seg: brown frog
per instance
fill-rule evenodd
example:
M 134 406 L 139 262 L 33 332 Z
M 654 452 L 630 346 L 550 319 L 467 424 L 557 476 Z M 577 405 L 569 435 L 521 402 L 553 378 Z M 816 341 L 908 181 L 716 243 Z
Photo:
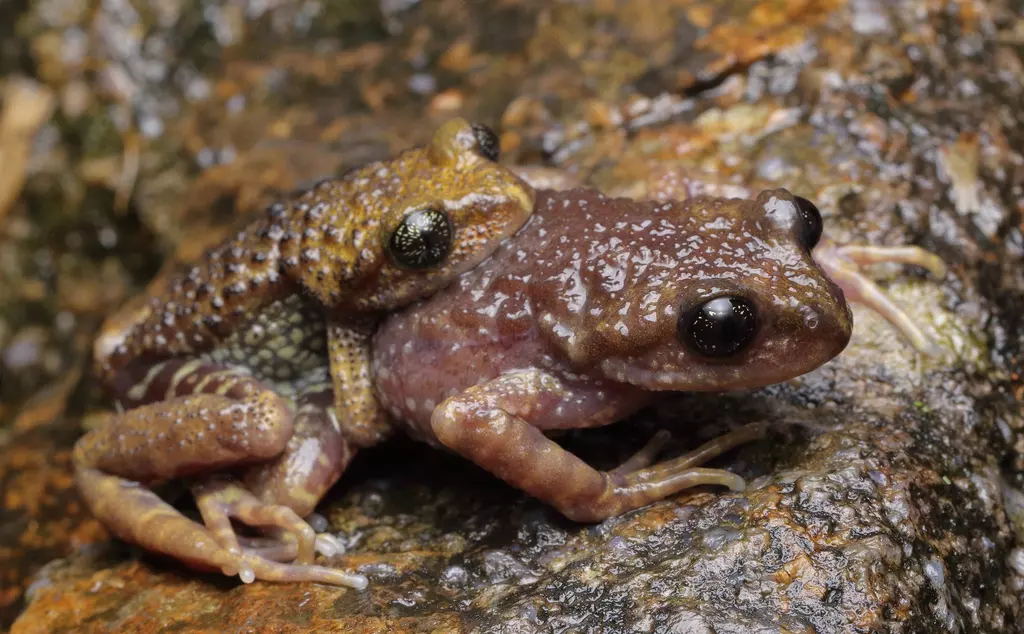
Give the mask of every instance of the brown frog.
M 729 472 L 699 467 L 702 463 L 735 445 L 763 435 L 766 425 L 738 429 L 687 455 L 651 466 L 660 441 L 656 440 L 619 468 L 606 472 L 595 470 L 548 438 L 547 433 L 564 429 L 602 426 L 624 418 L 667 391 L 721 391 L 753 388 L 784 381 L 815 369 L 840 353 L 851 338 L 852 318 L 842 292 L 811 258 L 823 230 L 816 206 L 782 189 L 764 191 L 752 199 L 694 197 L 684 201 L 641 201 L 607 197 L 595 190 L 575 189 L 562 192 L 538 191 L 536 212 L 526 226 L 487 261 L 461 277 L 455 285 L 387 319 L 373 338 L 373 368 L 378 396 L 391 415 L 416 437 L 451 449 L 575 520 L 596 521 L 645 505 L 694 485 L 713 484 L 742 490 L 744 480 Z
M 864 303 L 890 321 L 923 353 L 937 348 L 858 268 L 876 262 L 901 262 L 923 266 L 941 278 L 946 269 L 940 258 L 917 247 L 841 246 L 822 238 L 821 216 L 811 202 L 782 190 L 764 191 L 751 201 L 745 189 L 730 188 L 736 199 L 707 195 L 730 190 L 690 178 L 681 170 L 652 171 L 638 195 L 643 201 L 608 197 L 593 190 L 573 189 L 575 178 L 553 170 L 516 169 L 533 185 L 568 191 L 538 191 L 537 210 L 528 225 L 484 264 L 461 277 L 458 284 L 386 320 L 374 339 L 374 371 L 379 399 L 412 435 L 456 452 L 577 521 L 602 520 L 702 483 L 743 489 L 743 479 L 726 471 L 700 468 L 701 464 L 735 446 L 764 435 L 766 424 L 737 429 L 683 456 L 650 467 L 667 435 L 660 434 L 617 469 L 598 472 L 550 440 L 546 434 L 570 428 L 601 426 L 624 418 L 666 391 L 720 391 L 769 385 L 810 371 L 837 355 L 850 339 L 852 319 L 844 296 Z
M 843 291 L 847 301 L 864 305 L 890 323 L 918 353 L 935 357 L 941 356 L 942 350 L 884 291 L 860 270 L 864 267 L 878 263 L 899 263 L 921 267 L 937 278 L 945 277 L 947 266 L 937 255 L 914 245 L 896 247 L 837 243 L 823 235 L 812 253 L 815 261 Z M 699 173 L 683 165 L 671 161 L 651 160 L 645 167 L 642 177 L 601 189 L 608 196 L 660 201 L 681 201 L 696 197 L 750 198 L 758 193 L 750 187 L 727 181 L 717 174 Z M 582 186 L 585 181 L 578 176 L 559 169 L 539 166 L 515 166 L 514 171 L 536 189 L 566 190 Z
M 433 293 L 492 253 L 501 241 L 520 228 L 533 210 L 534 190 L 497 162 L 498 141 L 488 128 L 455 119 L 439 129 L 429 145 L 404 152 L 392 160 L 370 164 L 269 208 L 266 215 L 166 282 L 158 292 L 133 303 L 106 324 L 94 348 L 98 374 L 123 410 L 108 424 L 85 435 L 74 448 L 75 483 L 92 512 L 119 537 L 201 568 L 217 569 L 245 580 L 312 580 L 364 588 L 366 578 L 311 564 L 318 541 L 312 528 L 303 519 L 337 479 L 358 448 L 377 442 L 386 426 L 368 375 L 370 335 L 379 314 Z M 253 463 L 241 472 L 245 487 L 218 477 L 196 480 L 193 489 L 206 528 L 193 523 L 148 488 L 163 481 L 225 471 Z M 231 519 L 279 534 L 270 544 L 237 538 Z M 336 550 L 329 539 L 318 542 L 322 552 Z

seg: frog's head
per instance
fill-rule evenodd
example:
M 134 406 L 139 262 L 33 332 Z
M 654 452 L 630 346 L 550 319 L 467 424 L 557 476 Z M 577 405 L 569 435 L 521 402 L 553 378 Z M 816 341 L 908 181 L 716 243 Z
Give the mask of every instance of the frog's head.
M 360 310 L 393 309 L 435 292 L 492 254 L 502 241 L 522 227 L 534 209 L 534 190 L 507 168 L 498 164 L 499 139 L 485 126 L 456 118 L 440 127 L 428 145 L 408 150 L 390 160 L 374 163 L 349 173 L 343 179 L 326 184 L 318 196 L 333 198 L 331 208 L 338 210 L 328 218 L 317 219 L 323 225 L 333 225 L 334 241 L 323 250 L 316 266 L 310 266 L 308 275 L 301 271 L 304 285 L 326 304 L 351 306 Z
M 589 221 L 581 222 L 572 246 L 582 252 L 570 275 L 556 276 L 560 290 L 546 288 L 542 313 L 541 326 L 582 367 L 598 367 L 607 378 L 654 390 L 713 391 L 759 387 L 791 379 L 823 365 L 843 350 L 851 337 L 852 315 L 841 291 L 810 257 L 822 231 L 821 217 L 813 204 L 780 189 L 763 192 L 753 200 L 706 198 L 667 203 L 598 199 L 588 204 Z M 552 304 L 552 290 L 571 298 Z M 546 197 L 537 203 L 539 211 L 548 208 Z

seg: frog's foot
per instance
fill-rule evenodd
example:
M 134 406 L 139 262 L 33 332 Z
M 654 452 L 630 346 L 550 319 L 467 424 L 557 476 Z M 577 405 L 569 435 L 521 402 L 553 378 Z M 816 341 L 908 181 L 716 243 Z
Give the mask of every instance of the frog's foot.
M 363 575 L 343 572 L 335 569 L 319 565 L 294 563 L 297 548 L 294 542 L 284 542 L 270 538 L 258 538 L 240 537 L 241 553 L 231 553 L 231 559 L 228 566 L 222 567 L 222 571 L 229 576 L 237 574 L 243 582 L 250 583 L 256 580 L 279 582 L 310 582 L 351 587 L 355 589 L 365 589 L 368 585 L 368 579 Z
M 838 245 L 824 238 L 813 252 L 814 259 L 843 291 L 848 301 L 861 303 L 869 307 L 889 322 L 902 333 L 915 349 L 922 353 L 934 356 L 941 353 L 941 349 L 923 333 L 907 314 L 890 299 L 882 289 L 860 272 L 860 268 L 874 263 L 901 263 L 923 267 L 939 279 L 946 275 L 946 266 L 938 256 L 916 246 L 896 247 L 881 247 L 858 245 Z
M 257 579 L 269 581 L 295 582 L 310 581 L 363 589 L 369 584 L 364 575 L 346 573 L 333 569 L 312 564 L 315 552 L 319 551 L 329 556 L 341 552 L 340 543 L 330 535 L 317 535 L 312 527 L 290 509 L 284 506 L 264 503 L 237 482 L 224 478 L 214 477 L 193 486 L 196 502 L 207 528 L 223 549 L 232 557 L 241 579 L 247 583 Z M 273 536 L 259 538 L 238 536 L 232 524 L 232 519 L 247 525 L 264 529 Z
M 299 564 L 311 564 L 316 550 L 316 534 L 313 528 L 287 506 L 265 503 L 250 492 L 241 484 L 227 478 L 213 477 L 196 484 L 192 489 L 196 502 L 205 524 L 225 550 L 234 553 L 241 553 L 242 549 L 231 521 L 233 519 L 249 526 L 270 530 L 278 543 L 273 552 L 280 553 L 289 552 L 281 549 L 291 548 L 294 553 L 293 559 Z
M 611 474 L 627 474 L 652 464 L 657 456 L 667 443 L 672 435 L 666 430 L 659 430 L 640 450 L 617 467 L 608 472 Z
M 243 551 L 240 565 L 251 573 L 249 578 L 239 576 L 247 583 L 256 579 L 278 582 L 311 582 L 345 586 L 360 590 L 364 589 L 370 584 L 364 575 L 344 572 L 327 567 L 309 564 L 284 563 L 273 559 L 274 551 Z
M 219 570 L 227 576 L 238 575 L 243 582 L 249 583 L 256 580 L 295 582 L 307 581 L 363 589 L 369 584 L 365 576 L 314 565 L 282 564 L 249 552 L 238 546 L 225 548 L 221 537 L 189 519 L 150 490 L 135 483 L 80 464 L 75 472 L 76 484 L 88 504 L 115 534 L 148 550 L 164 554 L 202 570 Z M 295 553 L 298 547 L 293 543 L 290 547 Z

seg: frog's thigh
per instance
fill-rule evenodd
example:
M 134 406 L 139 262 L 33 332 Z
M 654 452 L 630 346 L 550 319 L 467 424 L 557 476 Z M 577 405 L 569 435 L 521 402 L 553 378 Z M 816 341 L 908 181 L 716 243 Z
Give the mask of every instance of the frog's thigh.
M 538 370 L 505 375 L 445 401 L 434 412 L 431 422 L 433 432 L 442 443 L 505 481 L 553 506 L 569 518 L 579 521 L 599 521 L 654 502 L 689 487 L 706 484 L 724 485 L 734 489 L 743 489 L 742 479 L 726 471 L 694 468 L 694 459 L 671 461 L 629 473 L 597 471 L 546 437 L 539 429 L 546 426 L 541 420 L 552 404 L 578 402 L 571 387 Z M 581 418 L 579 426 L 592 426 L 594 421 Z M 714 452 L 698 450 L 695 455 L 710 457 Z M 563 422 L 554 427 L 570 427 Z
M 182 361 L 169 361 L 154 367 L 149 376 L 170 378 L 145 384 L 148 402 L 116 416 L 107 424 L 86 434 L 78 441 L 75 451 L 76 464 L 138 482 L 151 483 L 224 468 L 241 462 L 266 459 L 280 454 L 292 432 L 292 416 L 281 398 L 252 378 L 212 364 L 204 365 Z M 165 400 L 155 398 L 157 391 Z
M 153 400 L 156 389 L 169 398 L 137 407 L 115 417 L 107 424 L 84 435 L 76 444 L 73 456 L 76 486 L 94 515 L 120 537 L 154 551 L 167 554 L 198 567 L 219 568 L 228 575 L 246 571 L 236 554 L 223 549 L 208 531 L 183 516 L 143 485 L 234 465 L 239 462 L 272 457 L 281 451 L 292 431 L 292 417 L 278 397 L 251 379 L 214 366 L 200 366 L 190 362 L 170 361 L 155 367 L 144 387 L 149 396 L 138 394 L 136 400 Z M 196 373 L 186 378 L 183 369 Z
M 281 455 L 272 461 L 248 468 L 244 477 L 247 486 L 263 503 L 285 506 L 302 516 L 308 515 L 338 479 L 354 455 L 354 451 L 346 441 L 334 408 L 334 393 L 330 385 L 311 386 L 298 396 L 293 433 Z

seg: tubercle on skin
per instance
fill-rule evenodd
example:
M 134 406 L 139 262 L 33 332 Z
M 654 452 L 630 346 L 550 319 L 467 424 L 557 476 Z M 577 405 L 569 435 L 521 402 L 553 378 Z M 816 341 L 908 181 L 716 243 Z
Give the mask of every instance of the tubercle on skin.
M 271 205 L 264 216 L 174 276 L 153 283 L 150 294 L 107 322 L 94 346 L 98 374 L 116 398 L 127 406 L 106 428 L 90 431 L 75 448 L 76 483 L 91 509 L 113 530 L 148 549 L 244 579 L 307 580 L 365 588 L 367 579 L 311 565 L 315 533 L 295 513 L 307 514 L 342 471 L 358 448 L 376 443 L 391 431 L 374 398 L 369 377 L 369 328 L 377 312 L 402 306 L 443 285 L 486 256 L 527 220 L 533 209 L 533 190 L 496 163 L 496 141 L 487 129 L 457 119 L 439 128 L 429 146 L 410 150 L 387 162 L 364 166 L 335 181 L 324 182 L 292 200 Z M 264 527 L 259 512 L 277 517 L 300 545 L 297 565 L 239 557 L 238 548 L 218 549 L 205 532 L 162 503 L 144 484 L 201 473 L 204 466 L 210 471 L 238 467 L 252 493 L 218 483 L 195 497 L 200 508 L 230 515 L 231 520 Z M 425 205 L 442 210 L 456 229 L 453 243 L 422 270 L 399 267 L 388 238 L 410 213 Z M 352 419 L 334 414 L 338 406 L 352 405 Z M 149 530 L 154 516 L 143 509 L 159 507 L 157 531 Z M 127 486 L 135 492 L 123 500 L 109 499 Z M 196 408 L 209 415 L 209 422 L 195 420 Z M 247 496 L 257 502 L 232 507 Z
M 572 368 L 596 363 L 605 355 L 627 361 L 642 348 L 626 345 L 639 334 L 647 341 L 642 349 L 649 349 L 663 331 L 674 337 L 678 300 L 672 299 L 686 287 L 679 279 L 699 278 L 684 271 L 712 272 L 701 285 L 709 297 L 715 293 L 715 264 L 709 264 L 708 252 L 718 261 L 734 259 L 735 263 L 721 266 L 726 282 L 734 272 L 750 274 L 749 287 L 769 299 L 785 282 L 765 279 L 766 267 L 758 266 L 755 274 L 747 264 L 762 249 L 764 258 L 817 279 L 824 290 L 830 284 L 799 244 L 792 227 L 759 221 L 753 201 L 714 201 L 714 223 L 703 220 L 698 207 L 687 209 L 682 203 L 656 202 L 648 204 L 575 192 L 540 193 L 534 217 L 506 246 L 452 288 L 426 303 L 457 315 L 473 316 L 476 322 L 448 324 L 455 332 L 441 334 L 449 353 L 464 361 L 459 351 L 466 341 L 481 349 L 500 341 L 497 312 L 515 315 L 545 334 Z M 650 361 L 658 387 L 671 389 L 685 375 L 692 356 L 681 352 L 676 356 L 660 356 Z M 437 323 L 434 308 L 420 308 L 414 318 L 391 319 L 398 331 Z M 643 222 L 627 219 L 632 213 L 648 219 L 651 208 L 656 208 L 661 229 L 656 236 L 642 229 Z M 602 244 L 630 245 L 629 251 L 595 248 L 587 232 L 600 228 Z M 742 251 L 729 246 L 738 234 L 761 237 L 762 247 L 747 244 Z M 612 377 L 627 384 L 631 380 L 628 366 L 608 367 Z M 839 295 L 830 290 L 823 293 L 819 310 L 827 311 Z M 778 205 L 783 193 L 768 193 L 759 198 L 760 205 L 774 199 Z M 628 283 L 607 285 L 611 270 Z M 699 261 L 688 257 L 698 245 L 704 255 Z M 589 220 L 582 229 L 576 218 L 585 213 Z M 789 249 L 781 261 L 771 250 Z M 659 326 L 668 319 L 673 321 L 671 328 Z M 722 233 L 725 221 L 734 230 Z M 394 374 L 396 361 L 391 361 L 389 373 Z M 443 400 L 448 394 L 437 394 L 433 400 Z M 780 305 L 776 310 L 790 310 L 790 305 Z M 678 244 L 689 245 L 680 253 Z M 646 292 L 637 289 L 652 284 Z M 761 305 L 773 306 L 767 298 Z M 414 395 L 412 403 L 424 399 Z M 402 337 L 418 336 L 413 331 Z

